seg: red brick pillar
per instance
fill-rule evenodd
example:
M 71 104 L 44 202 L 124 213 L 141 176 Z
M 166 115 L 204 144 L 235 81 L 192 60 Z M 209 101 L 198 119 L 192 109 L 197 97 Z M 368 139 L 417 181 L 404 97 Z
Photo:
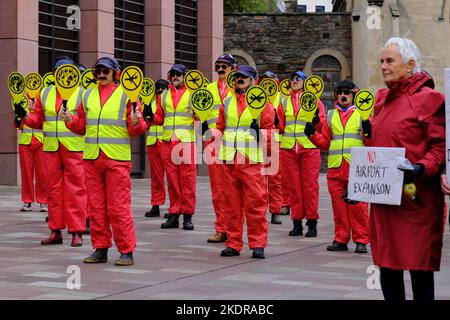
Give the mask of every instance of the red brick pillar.
M 18 71 L 24 76 L 30 72 L 38 72 L 38 31 L 39 29 L 38 24 L 39 20 L 38 11 L 38 0 L 2 0 L 0 3 L 0 49 L 0 91 L 0 100 L 2 105 L 0 109 L 0 185 L 16 185 L 20 183 L 20 172 L 18 162 L 18 131 L 13 128 L 14 114 L 10 106 L 12 98 L 7 87 L 7 78 L 9 74 L 14 71 Z

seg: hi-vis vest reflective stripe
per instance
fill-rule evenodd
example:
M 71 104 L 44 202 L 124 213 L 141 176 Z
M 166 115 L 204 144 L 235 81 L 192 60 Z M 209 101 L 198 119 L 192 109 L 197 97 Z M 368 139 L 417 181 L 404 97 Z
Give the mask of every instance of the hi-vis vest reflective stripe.
M 207 118 L 208 126 L 211 130 L 216 128 L 217 119 L 218 121 L 220 107 L 223 103 L 222 99 L 221 98 L 219 89 L 218 85 L 218 81 L 217 80 L 216 82 L 209 84 L 207 88 L 209 89 L 212 94 L 214 99 L 213 102 L 213 108 Z M 227 95 L 224 100 L 232 95 L 232 94 L 229 89 Z
M 73 133 L 67 128 L 63 120 L 56 113 L 56 86 L 51 86 L 46 88 L 42 91 L 40 96 L 45 117 L 45 120 L 43 128 L 44 138 L 44 143 L 43 150 L 47 152 L 53 152 L 58 150 L 60 141 L 69 151 L 73 151 L 80 152 L 84 150 L 85 145 L 84 140 L 84 136 Z M 71 96 L 67 102 L 66 106 L 71 114 L 77 115 L 77 107 L 81 102 L 82 92 L 81 88 L 77 88 L 75 92 Z
M 329 151 L 328 160 L 328 168 L 337 168 L 341 166 L 343 158 L 349 163 L 351 158 L 350 151 L 350 147 L 363 147 L 364 145 L 362 137 L 362 127 L 360 114 L 355 109 L 354 111 L 348 120 L 345 129 L 340 119 L 339 112 L 335 109 L 328 111 L 328 125 L 332 133 L 332 138 Z
M 151 125 L 147 133 L 147 137 L 146 144 L 147 146 L 151 146 L 155 144 L 157 140 L 157 138 L 160 142 L 162 138 L 163 126 Z M 153 113 L 156 113 L 156 109 L 157 105 L 156 99 L 151 102 L 150 106 L 152 109 Z
M 222 144 L 219 153 L 219 160 L 231 161 L 235 158 L 236 151 L 248 157 L 252 162 L 259 163 L 263 163 L 263 157 L 261 148 L 259 147 L 255 138 L 250 131 L 250 126 L 253 120 L 248 107 L 245 108 L 240 117 L 239 118 L 237 100 L 235 96 L 232 96 L 225 99 L 224 105 L 225 129 L 222 138 Z M 258 121 L 260 122 L 261 115 Z
M 286 122 L 285 130 L 281 137 L 281 143 L 280 147 L 284 149 L 290 149 L 294 148 L 296 140 L 300 144 L 306 149 L 312 149 L 316 147 L 307 137 L 304 132 L 305 126 L 307 122 L 306 118 L 300 116 L 300 110 L 295 117 L 294 111 L 294 107 L 290 96 L 283 100 L 283 108 L 285 116 Z
M 39 142 L 43 143 L 43 132 L 42 130 L 34 129 L 24 125 L 23 129 L 20 134 L 19 140 L 19 144 L 22 145 L 28 145 L 31 143 L 33 135 Z
M 166 91 L 162 94 L 161 103 L 165 114 L 162 137 L 162 141 L 171 141 L 173 132 L 181 142 L 195 142 L 194 123 L 192 109 L 190 102 L 190 94 L 187 89 L 178 103 L 176 111 L 172 102 L 171 89 Z
M 105 153 L 108 158 L 120 161 L 131 161 L 131 153 L 130 140 L 127 125 L 127 116 L 126 109 L 129 99 L 120 86 L 118 86 L 111 95 L 102 108 L 101 106 L 99 89 L 95 87 L 86 91 L 83 96 L 83 104 L 86 115 L 86 133 L 85 138 L 86 146 L 84 153 L 83 158 L 87 160 L 94 160 L 98 158 L 100 153 L 100 149 Z

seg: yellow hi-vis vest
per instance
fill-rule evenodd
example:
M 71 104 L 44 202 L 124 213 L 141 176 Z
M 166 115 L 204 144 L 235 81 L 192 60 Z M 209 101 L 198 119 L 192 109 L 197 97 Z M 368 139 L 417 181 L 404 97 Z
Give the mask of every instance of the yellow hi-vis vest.
M 225 99 L 224 105 L 225 129 L 222 138 L 222 142 L 219 153 L 219 160 L 231 161 L 235 158 L 236 151 L 246 156 L 254 163 L 263 163 L 263 156 L 261 148 L 259 147 L 255 138 L 250 131 L 250 126 L 253 120 L 253 119 L 248 107 L 245 108 L 240 117 L 239 118 L 237 99 L 234 95 Z M 258 120 L 260 123 L 261 115 Z
M 328 111 L 327 121 L 332 133 L 332 139 L 330 145 L 328 157 L 328 168 L 337 168 L 341 166 L 343 158 L 349 163 L 351 158 L 350 151 L 350 147 L 363 147 L 364 145 L 362 137 L 362 127 L 360 114 L 355 109 L 347 122 L 345 128 L 344 128 L 340 118 L 339 113 L 336 109 Z
M 213 100 L 213 108 L 207 118 L 208 127 L 211 129 L 215 129 L 216 127 L 217 119 L 218 121 L 220 107 L 223 103 L 223 102 L 221 98 L 219 89 L 218 85 L 218 81 L 208 84 L 207 88 L 212 94 L 214 99 Z M 231 93 L 229 89 L 227 95 L 224 100 L 233 94 Z
M 147 133 L 146 146 L 151 146 L 155 144 L 157 140 L 161 141 L 162 138 L 163 126 L 151 125 Z M 157 106 L 157 102 L 155 98 L 150 104 L 150 106 L 154 114 L 156 113 Z
M 131 161 L 131 154 L 130 139 L 127 126 L 127 111 L 126 109 L 129 99 L 120 86 L 118 86 L 103 106 L 101 106 L 100 93 L 97 87 L 89 89 L 83 94 L 83 104 L 86 115 L 86 133 L 85 138 L 86 146 L 83 156 L 84 160 L 94 160 L 98 158 L 100 153 L 100 149 L 105 153 L 108 158 L 120 161 Z
M 41 143 L 43 143 L 43 138 L 44 140 L 43 134 L 43 130 L 38 129 L 34 129 L 25 125 L 24 125 L 19 137 L 19 144 L 22 145 L 30 145 L 33 136 Z M 28 107 L 26 110 L 29 111 Z
M 286 120 L 284 132 L 281 137 L 281 143 L 280 147 L 283 149 L 290 149 L 294 148 L 296 140 L 300 144 L 306 149 L 312 149 L 316 147 L 309 139 L 304 132 L 305 126 L 307 122 L 306 118 L 301 115 L 300 109 L 296 117 L 294 111 L 294 107 L 290 96 L 283 100 L 283 108 Z
M 167 142 L 171 140 L 173 133 L 182 142 L 195 142 L 194 124 L 193 113 L 190 101 L 190 94 L 188 90 L 185 91 L 178 104 L 175 110 L 171 94 L 172 88 L 162 93 L 161 104 L 165 114 L 163 127 L 162 140 Z
M 281 99 L 281 93 L 279 92 L 277 92 L 276 97 L 274 103 L 274 107 L 276 113 L 279 107 L 280 107 Z M 275 132 L 274 135 L 274 139 L 276 142 L 280 142 L 281 140 L 281 135 L 277 132 Z
M 70 131 L 66 126 L 64 120 L 57 116 L 55 105 L 56 107 L 56 100 L 57 94 L 55 85 L 46 88 L 42 91 L 40 96 L 45 117 L 45 120 L 43 128 L 44 138 L 44 143 L 43 150 L 46 152 L 56 152 L 59 148 L 59 143 L 62 143 L 69 151 L 80 152 L 84 150 L 85 144 L 83 135 L 79 135 Z M 82 96 L 82 88 L 77 88 L 67 102 L 66 106 L 71 114 L 77 115 L 77 106 L 80 104 Z

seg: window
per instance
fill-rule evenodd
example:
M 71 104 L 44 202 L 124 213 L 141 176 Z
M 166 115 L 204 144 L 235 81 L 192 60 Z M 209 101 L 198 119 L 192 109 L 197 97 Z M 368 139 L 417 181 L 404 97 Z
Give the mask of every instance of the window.
M 115 0 L 115 9 L 114 22 L 115 32 L 114 36 L 115 48 L 115 56 L 123 68 L 131 65 L 135 65 L 139 67 L 144 71 L 145 56 L 144 41 L 144 0 Z
M 79 30 L 75 29 L 71 30 L 67 29 L 67 20 L 70 16 L 67 12 L 67 7 L 73 5 L 79 5 L 79 1 L 69 0 L 39 0 L 39 73 L 44 74 L 52 70 L 56 57 L 63 55 L 70 57 L 75 63 L 79 63 Z
M 307 11 L 307 5 L 297 5 L 296 13 L 297 12 L 302 13 L 306 13 Z
M 115 30 L 114 35 L 115 50 L 114 55 L 123 68 L 131 65 L 138 66 L 145 73 L 145 53 L 144 40 L 145 42 L 144 0 L 115 0 L 114 26 Z M 142 178 L 145 171 L 146 157 L 146 146 L 145 135 L 131 138 L 132 164 L 131 176 L 137 178 Z
M 316 4 L 315 8 L 315 12 L 317 13 L 321 13 L 325 12 L 325 6 L 317 6 Z
M 313 62 L 312 69 L 312 73 L 322 77 L 324 81 L 324 91 L 321 99 L 325 106 L 327 111 L 333 108 L 335 99 L 334 94 L 334 89 L 341 80 L 341 73 L 342 67 L 338 60 L 334 57 L 330 55 L 324 55 L 319 57 Z
M 175 62 L 184 64 L 189 69 L 193 69 L 197 68 L 197 0 L 175 0 Z

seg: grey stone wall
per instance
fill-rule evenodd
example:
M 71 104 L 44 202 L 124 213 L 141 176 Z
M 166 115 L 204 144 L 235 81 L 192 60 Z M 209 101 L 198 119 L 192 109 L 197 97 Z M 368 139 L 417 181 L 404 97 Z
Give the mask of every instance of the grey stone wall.
M 298 68 L 304 69 L 306 60 L 318 49 L 331 48 L 340 52 L 345 56 L 349 64 L 352 65 L 352 42 L 351 15 L 347 13 L 307 13 L 305 14 L 278 14 L 256 15 L 234 15 L 230 14 L 224 16 L 224 47 L 225 51 L 238 49 L 247 52 L 255 61 L 259 72 L 272 70 L 282 77 L 286 77 Z

